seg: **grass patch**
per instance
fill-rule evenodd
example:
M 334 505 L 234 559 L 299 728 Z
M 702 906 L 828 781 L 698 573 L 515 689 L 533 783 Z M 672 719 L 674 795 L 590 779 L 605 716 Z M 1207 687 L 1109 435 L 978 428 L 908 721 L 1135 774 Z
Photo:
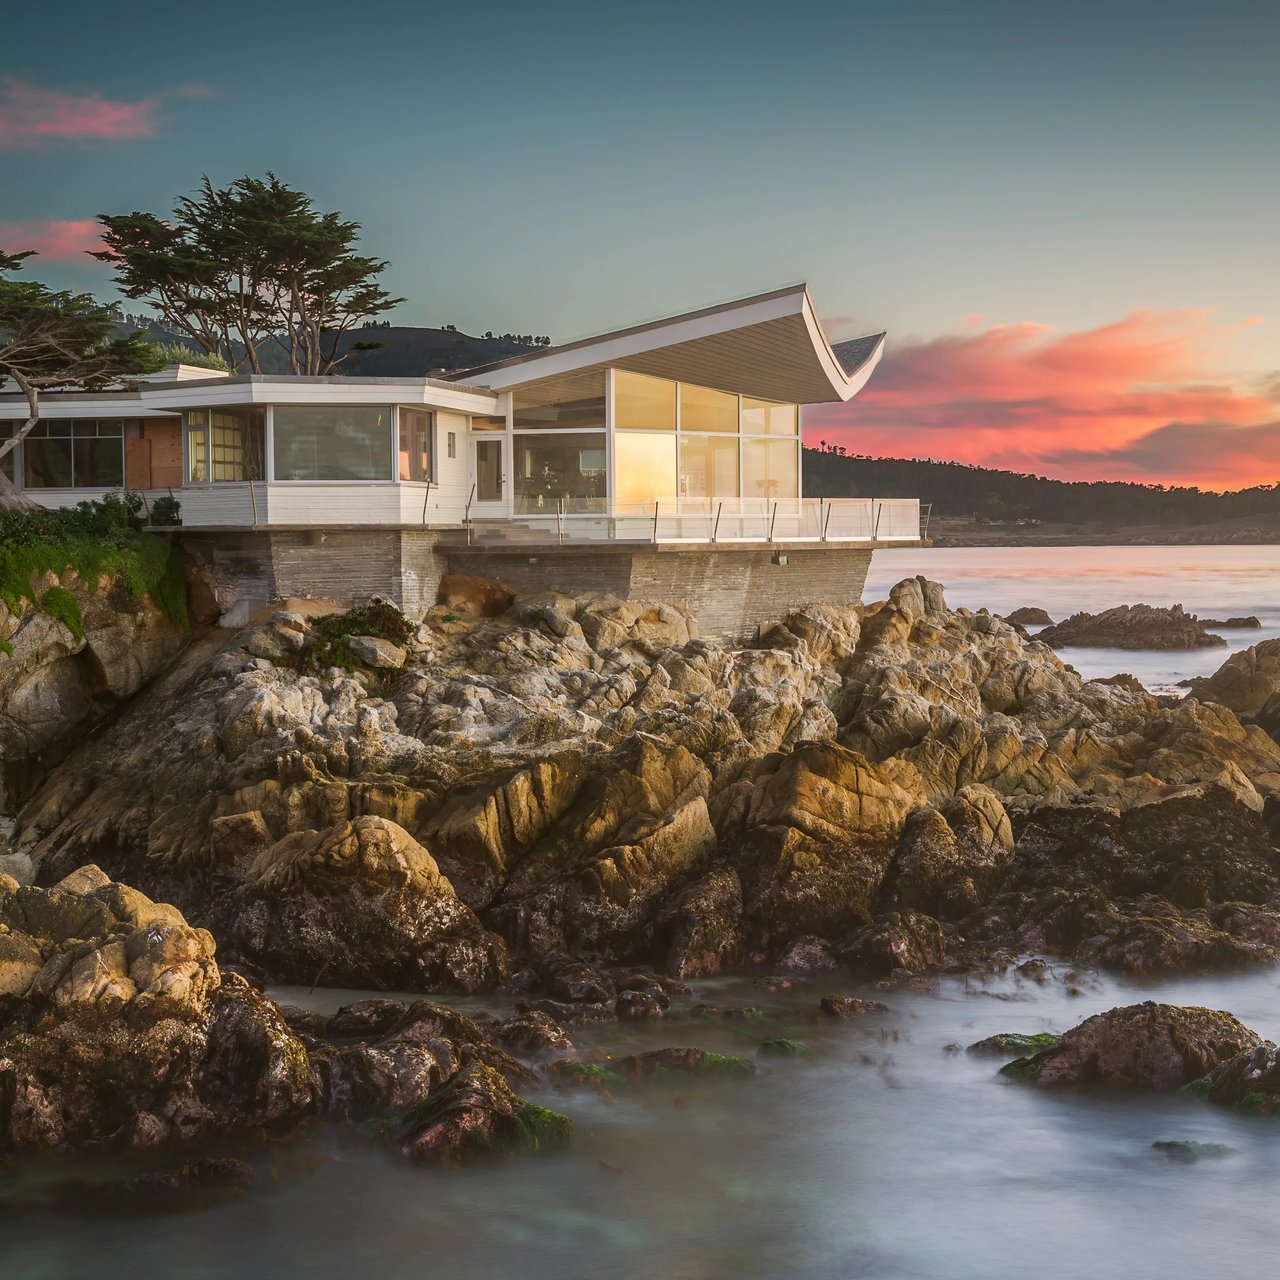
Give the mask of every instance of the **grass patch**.
M 91 593 L 96 593 L 101 578 L 120 583 L 136 603 L 148 595 L 170 623 L 186 631 L 188 624 L 186 587 L 180 557 L 168 541 L 140 531 L 142 502 L 137 495 L 113 495 L 58 511 L 11 510 L 0 512 L 0 598 L 13 613 L 19 612 L 25 600 L 64 623 L 79 638 L 84 637 L 80 610 L 72 593 L 58 586 L 39 594 L 35 584 L 46 574 L 61 575 L 72 569 Z

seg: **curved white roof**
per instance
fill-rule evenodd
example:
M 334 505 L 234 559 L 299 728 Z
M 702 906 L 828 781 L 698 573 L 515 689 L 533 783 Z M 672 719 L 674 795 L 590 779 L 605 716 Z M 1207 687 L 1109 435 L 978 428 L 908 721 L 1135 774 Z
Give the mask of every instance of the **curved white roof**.
M 847 401 L 864 386 L 883 353 L 883 332 L 832 346 L 822 328 L 805 284 L 798 285 L 449 374 L 442 377 L 500 391 L 596 368 L 613 367 L 773 400 L 804 404 Z

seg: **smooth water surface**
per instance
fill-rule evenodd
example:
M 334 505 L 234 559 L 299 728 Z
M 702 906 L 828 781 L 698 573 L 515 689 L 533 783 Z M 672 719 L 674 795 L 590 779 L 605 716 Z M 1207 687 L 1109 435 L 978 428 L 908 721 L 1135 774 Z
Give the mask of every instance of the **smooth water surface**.
M 765 1005 L 766 1022 L 719 1025 L 672 1016 L 658 1024 L 602 1027 L 595 1035 L 617 1053 L 670 1043 L 695 1043 L 751 1055 L 765 1034 L 790 1034 L 811 1044 L 810 1060 L 760 1060 L 761 1073 L 751 1082 L 622 1089 L 615 1099 L 577 1092 L 541 1097 L 573 1116 L 577 1132 L 570 1151 L 451 1171 L 411 1168 L 381 1149 L 335 1136 L 252 1156 L 264 1173 L 261 1185 L 241 1200 L 185 1216 L 123 1220 L 29 1207 L 5 1215 L 2 1272 L 7 1279 L 92 1276 L 381 1278 L 686 1280 L 856 1277 L 967 1280 L 1092 1276 L 1130 1279 L 1269 1275 L 1279 1237 L 1273 1193 L 1280 1170 L 1280 1121 L 1238 1116 L 1180 1096 L 1106 1097 L 1041 1092 L 998 1077 L 998 1061 L 955 1050 L 997 1030 L 1063 1030 L 1095 1011 L 1149 997 L 1227 1007 L 1267 1037 L 1280 1036 L 1280 977 L 1269 973 L 1141 986 L 1085 978 L 1074 998 L 1063 981 L 944 982 L 935 993 L 889 993 L 893 1013 L 840 1023 L 817 1018 L 818 984 L 775 997 L 742 978 L 698 985 L 704 999 Z M 1151 1148 L 1168 1138 L 1227 1144 L 1233 1154 L 1184 1165 Z M 333 1009 L 350 994 L 317 992 L 312 1002 Z
M 1229 647 L 1175 652 L 1067 648 L 1060 655 L 1088 678 L 1130 672 L 1155 692 L 1171 692 L 1179 680 L 1212 674 L 1231 652 L 1280 635 L 1280 546 L 907 548 L 876 551 L 864 594 L 868 601 L 882 599 L 897 581 L 920 573 L 945 585 L 948 604 L 976 609 L 983 607 L 1002 614 L 1023 606 L 1044 608 L 1057 622 L 1081 610 L 1093 613 L 1122 604 L 1182 605 L 1190 612 L 1213 619 L 1255 614 L 1263 624 L 1260 630 L 1219 630 Z

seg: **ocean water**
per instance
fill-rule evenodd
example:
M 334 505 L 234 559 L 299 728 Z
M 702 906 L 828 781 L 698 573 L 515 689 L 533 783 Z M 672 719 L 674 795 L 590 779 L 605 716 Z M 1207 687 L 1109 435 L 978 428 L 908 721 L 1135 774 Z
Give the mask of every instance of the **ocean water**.
M 1066 648 L 1059 655 L 1088 678 L 1130 672 L 1156 693 L 1176 691 L 1177 681 L 1213 673 L 1231 652 L 1280 635 L 1280 546 L 1145 547 L 972 548 L 910 548 L 876 551 L 864 594 L 868 601 L 882 599 L 901 578 L 922 574 L 945 585 L 949 604 L 1005 614 L 1023 606 L 1044 608 L 1056 622 L 1081 610 L 1093 613 L 1122 604 L 1182 605 L 1190 612 L 1209 618 L 1256 615 L 1262 624 L 1261 630 L 1220 630 L 1229 647 L 1175 652 Z
M 618 1090 L 616 1097 L 548 1090 L 535 1096 L 573 1117 L 576 1137 L 567 1152 L 444 1171 L 412 1168 L 382 1149 L 326 1130 L 300 1143 L 254 1147 L 260 1185 L 242 1198 L 187 1215 L 124 1219 L 95 1211 L 95 1183 L 123 1172 L 115 1163 L 42 1161 L 0 1179 L 0 1275 L 6 1280 L 159 1276 L 179 1280 L 238 1278 L 519 1280 L 1023 1280 L 1151 1280 L 1272 1275 L 1279 1239 L 1274 1188 L 1280 1176 L 1280 1122 L 1235 1115 L 1180 1096 L 1046 1094 L 1002 1079 L 998 1060 L 965 1054 L 962 1047 L 998 1031 L 1064 1030 L 1095 1012 L 1146 998 L 1226 1008 L 1267 1038 L 1280 1039 L 1280 973 L 1269 971 L 1145 983 L 1060 972 L 1044 985 L 1017 978 L 941 982 L 934 991 L 879 993 L 893 1012 L 849 1022 L 822 1021 L 815 1012 L 821 994 L 860 988 L 831 978 L 776 996 L 741 976 L 697 983 L 697 999 L 762 1006 L 761 1022 L 711 1023 L 673 1016 L 656 1023 L 603 1026 L 578 1035 L 618 1055 L 660 1045 L 691 1044 L 750 1056 L 772 1034 L 803 1039 L 812 1053 L 796 1061 L 759 1059 L 759 1075 L 742 1083 Z M 1234 648 L 1280 632 L 1280 556 L 1275 548 L 898 550 L 877 554 L 868 599 L 914 572 L 945 582 L 952 604 L 998 611 L 1039 604 L 1054 616 L 1121 603 L 1175 603 L 1211 616 L 1257 612 L 1264 631 L 1229 633 Z M 1189 655 L 1078 650 L 1065 656 L 1088 675 L 1130 670 L 1154 688 L 1215 669 L 1228 650 Z M 1165 1139 L 1223 1144 L 1226 1156 L 1182 1164 L 1152 1148 Z M 330 1011 L 360 993 L 321 990 L 272 993 Z M 501 1000 L 459 1001 L 469 1011 L 503 1012 Z M 83 1183 L 70 1200 L 55 1189 L 70 1177 Z

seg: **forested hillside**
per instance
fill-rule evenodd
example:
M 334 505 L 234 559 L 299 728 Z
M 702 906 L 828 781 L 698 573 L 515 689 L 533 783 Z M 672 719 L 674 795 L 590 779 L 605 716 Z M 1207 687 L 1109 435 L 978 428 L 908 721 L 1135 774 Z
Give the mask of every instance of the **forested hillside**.
M 1189 487 L 1168 487 L 1111 481 L 1069 482 L 945 461 L 849 456 L 808 448 L 804 450 L 804 493 L 809 496 L 837 497 L 844 496 L 916 497 L 933 505 L 935 518 L 979 517 L 1001 521 L 1018 520 L 1119 525 L 1151 524 L 1172 525 L 1209 523 L 1241 517 L 1280 513 L 1280 485 L 1266 485 L 1220 494 Z

